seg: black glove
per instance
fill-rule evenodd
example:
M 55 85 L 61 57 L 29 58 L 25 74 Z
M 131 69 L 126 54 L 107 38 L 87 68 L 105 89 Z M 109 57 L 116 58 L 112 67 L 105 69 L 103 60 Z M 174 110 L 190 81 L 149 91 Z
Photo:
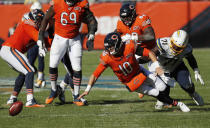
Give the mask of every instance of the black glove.
M 88 50 L 89 51 L 93 50 L 94 46 L 94 34 L 90 34 L 89 36 L 88 34 L 88 39 L 86 43 L 86 46 Z

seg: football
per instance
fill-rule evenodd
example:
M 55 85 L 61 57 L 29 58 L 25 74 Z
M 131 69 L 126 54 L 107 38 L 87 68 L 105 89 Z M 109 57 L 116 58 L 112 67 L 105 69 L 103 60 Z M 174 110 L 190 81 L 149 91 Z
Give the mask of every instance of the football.
M 10 106 L 9 111 L 9 115 L 11 116 L 15 116 L 19 114 L 22 110 L 23 106 L 23 103 L 20 101 L 16 101 L 18 102 L 15 102 Z

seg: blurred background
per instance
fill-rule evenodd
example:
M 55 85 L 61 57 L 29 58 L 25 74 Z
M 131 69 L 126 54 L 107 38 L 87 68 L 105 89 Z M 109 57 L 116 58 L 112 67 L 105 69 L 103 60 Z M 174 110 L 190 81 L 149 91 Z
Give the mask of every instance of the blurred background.
M 116 23 L 119 18 L 119 12 L 121 5 L 127 2 L 131 2 L 136 5 L 137 13 L 141 15 L 142 14 L 146 14 L 151 18 L 152 24 L 156 34 L 156 38 L 170 36 L 175 30 L 179 29 L 183 29 L 187 31 L 190 35 L 190 42 L 194 48 L 210 47 L 210 1 L 208 0 L 147 0 L 128 1 L 120 0 L 88 0 L 90 4 L 90 9 L 92 10 L 98 21 L 98 30 L 96 34 L 95 45 L 95 49 L 103 49 L 103 42 L 104 36 L 108 33 L 112 31 L 116 28 Z M 8 38 L 8 34 L 9 28 L 17 24 L 21 19 L 24 13 L 28 12 L 30 7 L 33 2 L 38 0 L 0 0 L 0 18 L 1 16 L 0 26 L 1 30 L 0 33 L 1 43 Z M 45 12 L 49 8 L 49 4 L 50 0 L 42 0 L 38 1 L 41 2 Z M 85 50 L 85 44 L 83 44 L 84 48 Z

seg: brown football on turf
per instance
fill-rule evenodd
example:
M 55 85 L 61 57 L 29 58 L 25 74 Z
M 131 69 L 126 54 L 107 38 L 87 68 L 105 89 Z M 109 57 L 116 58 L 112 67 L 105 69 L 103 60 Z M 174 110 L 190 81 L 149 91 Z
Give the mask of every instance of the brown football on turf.
M 15 102 L 10 106 L 9 111 L 9 115 L 11 116 L 15 116 L 21 112 L 23 107 L 23 103 L 20 101 L 16 101 L 18 102 Z

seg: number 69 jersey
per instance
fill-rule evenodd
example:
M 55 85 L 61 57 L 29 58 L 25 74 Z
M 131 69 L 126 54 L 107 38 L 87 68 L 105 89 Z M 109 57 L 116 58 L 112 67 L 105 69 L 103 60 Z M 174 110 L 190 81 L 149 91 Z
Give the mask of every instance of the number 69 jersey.
M 130 41 L 125 44 L 124 52 L 123 50 L 123 55 L 119 57 L 114 57 L 107 52 L 105 51 L 101 54 L 100 59 L 101 57 L 101 62 L 98 66 L 93 74 L 94 74 L 94 76 L 98 78 L 103 71 L 108 67 L 112 67 L 111 68 L 115 74 L 122 83 L 126 84 L 130 81 L 137 75 L 141 74 L 143 75 L 140 70 L 140 67 L 135 57 L 135 46 L 136 44 L 132 41 Z M 142 48 L 141 51 L 142 56 L 148 56 L 149 52 L 149 50 L 145 49 Z M 140 80 L 142 83 L 145 79 L 144 80 Z M 145 78 L 144 76 L 143 78 Z
M 78 2 L 73 6 L 72 7 L 68 6 L 64 0 L 55 0 L 51 1 L 51 6 L 52 4 L 54 9 L 55 15 L 54 14 L 55 22 L 55 34 L 57 34 L 65 38 L 72 38 L 76 37 L 79 33 L 79 29 L 82 21 L 83 15 L 85 11 L 85 8 L 89 8 L 89 5 L 87 0 L 81 0 Z
M 183 58 L 187 57 L 188 55 L 192 53 L 192 47 L 188 42 L 188 44 L 184 50 L 179 54 L 178 55 L 174 55 L 172 49 L 170 47 L 170 43 L 171 39 L 170 37 L 167 37 L 163 38 L 156 39 L 158 40 L 156 41 L 158 49 L 160 53 L 161 54 L 157 56 L 158 60 L 161 65 L 161 67 L 165 70 L 163 71 L 169 72 L 173 72 L 176 67 L 183 62 Z

